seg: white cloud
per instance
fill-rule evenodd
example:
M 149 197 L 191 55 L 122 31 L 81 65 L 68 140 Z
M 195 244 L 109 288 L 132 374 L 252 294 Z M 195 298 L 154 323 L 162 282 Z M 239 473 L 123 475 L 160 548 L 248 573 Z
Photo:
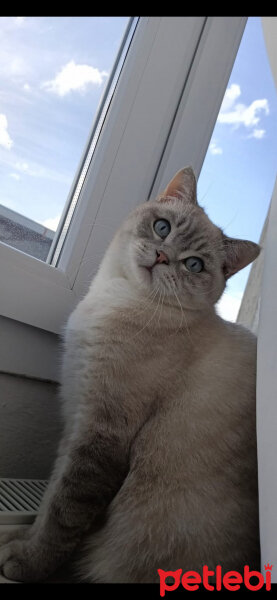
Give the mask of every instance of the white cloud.
M 8 132 L 8 123 L 6 115 L 2 114 L 0 114 L 0 146 L 1 146 L 7 149 L 11 149 L 13 142 Z
M 70 186 L 72 182 L 72 173 L 65 171 L 67 170 L 54 169 L 44 166 L 37 162 L 33 161 L 27 162 L 14 152 L 5 152 L 0 146 L 0 157 L 1 163 L 7 167 L 9 171 L 19 173 L 19 175 L 47 179 L 65 184 L 66 186 Z
M 1 78 L 12 78 L 13 81 L 20 78 L 20 85 L 22 82 L 22 77 L 26 78 L 31 73 L 31 67 L 30 62 L 26 62 L 24 58 L 18 54 L 13 53 L 10 48 L 5 48 L 4 43 L 2 48 L 1 46 L 0 61 L 0 66 Z M 19 52 L 15 49 L 14 47 L 14 52 Z M 6 89 L 3 86 L 3 82 L 2 85 L 2 89 Z
M 23 58 L 19 56 L 15 56 L 9 61 L 8 65 L 8 69 L 11 75 L 13 76 L 24 75 L 26 71 L 26 66 L 25 62 Z
M 232 293 L 224 292 L 222 296 L 216 305 L 217 312 L 223 319 L 234 322 L 236 321 L 240 306 L 243 294 L 243 292 Z
M 257 139 L 261 139 L 263 138 L 265 134 L 265 130 L 263 129 L 254 129 L 253 132 L 247 137 L 253 137 Z
M 232 106 L 236 100 L 241 94 L 241 90 L 239 85 L 237 84 L 231 84 L 231 86 L 227 89 L 223 99 L 221 107 L 220 112 L 225 112 L 229 110 Z
M 223 151 L 221 147 L 217 146 L 217 142 L 214 140 L 212 140 L 209 146 L 209 151 L 210 149 L 211 154 L 215 155 L 219 155 L 223 153 Z
M 220 112 L 218 116 L 218 121 L 221 123 L 235 124 L 237 125 L 242 124 L 248 127 L 254 126 L 258 124 L 260 120 L 260 117 L 256 115 L 262 110 L 263 110 L 267 116 L 269 112 L 268 102 L 267 99 L 262 99 L 253 101 L 248 107 L 243 104 L 236 104 L 231 112 Z
M 29 84 L 27 83 L 26 82 L 23 86 L 23 90 L 29 92 L 31 88 Z
M 15 170 L 21 174 L 33 177 L 48 179 L 66 184 L 68 187 L 72 182 L 72 176 L 70 173 L 62 172 L 59 170 L 51 169 L 43 166 L 38 163 L 34 162 L 27 163 L 18 156 L 5 153 L 6 154 L 1 156 L 1 162 L 8 166 L 10 170 Z
M 40 223 L 50 230 L 56 231 L 57 230 L 61 215 L 59 215 L 53 218 L 49 218 Z
M 39 165 L 35 163 L 30 164 L 24 161 L 19 160 L 14 163 L 13 166 L 15 169 L 22 173 L 32 177 L 44 177 L 48 178 L 50 174 L 50 171 Z
M 63 96 L 74 90 L 84 91 L 87 85 L 90 84 L 101 85 L 108 74 L 106 71 L 99 71 L 98 69 L 86 64 L 77 64 L 72 60 L 65 65 L 59 72 L 53 80 L 42 83 L 41 87 L 60 96 Z
M 260 120 L 261 112 L 268 116 L 269 112 L 269 107 L 267 98 L 254 100 L 248 107 L 242 103 L 236 103 L 237 98 L 241 95 L 241 90 L 239 84 L 232 84 L 226 91 L 218 117 L 218 123 L 231 124 L 236 126 L 243 125 L 248 128 L 256 126 Z M 259 135 L 252 136 L 257 138 Z M 260 132 L 265 130 L 256 130 Z M 259 136 L 261 138 L 263 134 Z
M 10 173 L 9 175 L 16 180 L 20 180 L 20 176 L 16 173 Z
M 15 166 L 15 168 L 22 172 L 29 172 L 29 167 L 28 163 L 19 161 L 17 161 L 14 166 Z

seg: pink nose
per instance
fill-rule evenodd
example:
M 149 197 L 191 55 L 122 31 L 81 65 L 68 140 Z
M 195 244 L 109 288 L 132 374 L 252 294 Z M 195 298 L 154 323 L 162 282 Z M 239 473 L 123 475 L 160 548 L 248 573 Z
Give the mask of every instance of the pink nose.
M 158 263 L 164 263 L 169 264 L 169 259 L 166 254 L 162 251 L 159 252 L 157 251 L 156 250 L 157 256 L 155 264 Z

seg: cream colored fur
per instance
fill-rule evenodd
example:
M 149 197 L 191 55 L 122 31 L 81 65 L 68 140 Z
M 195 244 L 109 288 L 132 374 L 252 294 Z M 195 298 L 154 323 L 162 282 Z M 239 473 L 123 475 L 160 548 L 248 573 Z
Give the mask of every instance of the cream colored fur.
M 205 563 L 212 569 L 219 563 L 226 570 L 241 570 L 246 563 L 259 568 L 259 554 L 255 406 L 256 337 L 241 326 L 224 321 L 215 312 L 214 305 L 224 289 L 222 232 L 212 224 L 200 208 L 186 198 L 178 198 L 178 194 L 158 204 L 158 200 L 142 205 L 128 217 L 112 241 L 88 293 L 69 319 L 65 339 L 66 350 L 63 374 L 63 394 L 69 427 L 73 432 L 77 421 L 89 418 L 86 406 L 93 402 L 93 386 L 101 381 L 129 415 L 135 425 L 130 444 L 130 467 L 127 477 L 108 508 L 107 520 L 101 529 L 86 539 L 77 571 L 84 580 L 104 582 L 158 582 L 157 569 L 174 570 L 200 570 Z M 142 273 L 135 266 L 137 243 L 134 227 L 151 206 L 168 208 L 178 216 L 186 214 L 196 221 L 215 256 L 212 281 L 201 290 L 194 304 L 188 292 L 169 295 L 162 283 L 156 296 L 147 280 L 148 272 Z M 161 265 L 161 280 L 167 265 Z M 158 266 L 155 282 L 159 280 Z M 166 241 L 168 253 L 171 244 Z

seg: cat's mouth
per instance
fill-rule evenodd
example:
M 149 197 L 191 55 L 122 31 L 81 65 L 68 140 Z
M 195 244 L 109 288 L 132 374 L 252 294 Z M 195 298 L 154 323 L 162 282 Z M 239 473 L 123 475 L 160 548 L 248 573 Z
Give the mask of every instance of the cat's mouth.
M 165 263 L 165 264 L 169 264 L 169 260 L 167 255 L 162 251 L 160 251 L 156 250 L 156 258 L 155 262 L 151 265 L 142 265 L 150 272 L 148 273 L 152 274 L 152 271 L 155 265 Z
M 150 265 L 139 265 L 140 273 L 141 271 L 144 275 L 144 277 L 145 281 L 153 283 L 154 273 L 155 270 L 156 272 L 157 263 L 155 262 L 154 264 Z M 148 274 L 146 273 L 147 271 L 148 273 Z
M 147 280 L 148 278 L 147 274 L 146 276 L 146 271 L 148 271 L 150 279 L 151 281 L 152 279 L 152 272 L 153 266 L 139 265 L 139 269 L 141 273 L 144 273 L 146 277 Z
M 152 283 L 153 279 L 153 272 L 152 274 L 153 266 L 155 265 L 145 265 L 139 264 L 138 267 L 138 269 L 140 273 L 140 279 L 141 277 L 143 282 L 144 281 L 146 285 L 149 285 L 149 283 Z
M 156 263 L 153 264 L 149 266 L 150 265 L 140 265 L 141 268 L 145 270 L 146 269 L 149 273 L 152 279 L 153 274 L 153 270 L 156 265 Z

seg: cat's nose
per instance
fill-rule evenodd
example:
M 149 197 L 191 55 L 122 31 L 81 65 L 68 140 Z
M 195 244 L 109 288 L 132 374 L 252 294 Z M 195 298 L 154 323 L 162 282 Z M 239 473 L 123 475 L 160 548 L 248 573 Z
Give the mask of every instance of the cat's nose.
M 158 263 L 162 263 L 169 264 L 169 259 L 167 255 L 162 251 L 156 251 L 157 256 L 155 264 Z

